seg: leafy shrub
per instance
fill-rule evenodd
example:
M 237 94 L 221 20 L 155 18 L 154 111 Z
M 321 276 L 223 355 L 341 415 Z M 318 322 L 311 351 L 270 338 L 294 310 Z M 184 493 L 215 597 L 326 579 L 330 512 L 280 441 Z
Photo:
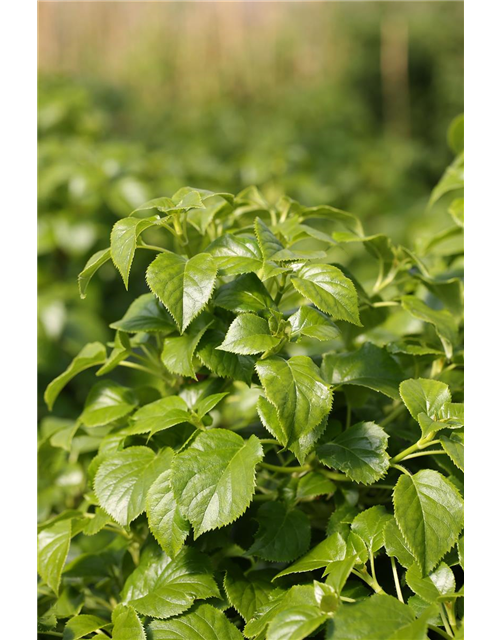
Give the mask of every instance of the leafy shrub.
M 233 195 L 184 187 L 172 196 L 153 199 L 113 225 L 110 246 L 92 256 L 78 278 L 82 298 L 98 268 L 112 262 L 128 288 L 136 252 L 156 254 L 144 274 L 150 292 L 139 295 L 111 326 L 116 332 L 113 344 L 89 343 L 46 389 L 45 400 L 51 409 L 64 386 L 78 373 L 95 366 L 97 380 L 76 422 L 52 418 L 42 426 L 41 464 L 66 466 L 66 485 L 42 487 L 65 501 L 66 509 L 52 514 L 39 526 L 40 632 L 77 639 L 99 631 L 118 640 L 149 638 L 227 640 L 245 637 L 271 640 L 325 637 L 331 640 L 463 637 L 463 460 L 462 249 L 463 199 L 454 197 L 449 207 L 453 225 L 413 251 L 381 235 L 365 235 L 361 222 L 353 215 L 329 206 L 305 207 L 285 196 L 274 206 L 254 187 Z M 463 156 L 459 155 L 432 194 L 431 203 L 463 188 Z M 353 246 L 367 250 L 359 276 L 343 266 L 343 258 Z M 451 132 L 452 143 L 460 150 L 460 120 Z M 119 372 L 131 373 L 127 386 Z

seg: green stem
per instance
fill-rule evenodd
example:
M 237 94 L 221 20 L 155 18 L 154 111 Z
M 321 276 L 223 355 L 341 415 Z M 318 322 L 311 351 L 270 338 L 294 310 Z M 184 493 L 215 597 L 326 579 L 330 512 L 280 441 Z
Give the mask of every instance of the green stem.
M 403 413 L 406 407 L 402 404 L 399 404 L 394 410 L 389 413 L 386 417 L 377 424 L 383 428 L 390 423 L 402 413 Z
M 333 472 L 323 469 L 319 469 L 319 472 L 326 477 L 331 479 L 334 480 L 344 482 L 351 482 L 351 481 L 348 477 L 343 474 L 335 472 Z
M 361 571 L 354 569 L 353 568 L 352 573 L 358 577 L 371 587 L 376 593 L 384 593 L 383 589 L 381 588 L 376 579 L 369 575 L 365 568 Z
M 412 454 L 403 459 L 403 461 L 423 456 L 430 455 L 434 455 L 445 454 L 447 453 L 443 450 L 432 450 L 428 451 L 423 451 Z
M 390 462 L 390 466 L 397 469 L 403 473 L 411 477 L 412 474 L 405 468 L 402 466 L 398 464 L 393 464 L 395 463 Z
M 423 438 L 418 441 L 395 456 L 391 459 L 391 463 L 396 463 L 402 461 L 415 452 L 420 451 L 426 448 L 437 441 L 432 440 L 434 433 L 433 433 L 426 437 L 428 438 Z M 379 424 L 382 426 L 382 423 Z
M 139 370 L 154 376 L 157 377 L 163 378 L 163 376 L 157 372 L 142 365 L 134 362 L 126 361 L 122 361 L 124 362 L 120 362 L 118 366 L 121 366 L 134 369 Z
M 438 627 L 434 625 L 429 624 L 428 626 L 430 630 L 431 630 L 447 640 L 452 640 L 452 636 L 451 636 Z
M 398 575 L 397 570 L 396 564 L 394 558 L 395 557 L 390 557 L 391 564 L 393 575 L 396 591 L 398 599 L 404 604 L 404 599 L 402 593 Z
M 259 439 L 262 445 L 263 444 L 271 444 L 281 446 L 279 442 L 277 440 L 273 439 Z
M 289 474 L 296 473 L 302 473 L 311 470 L 311 468 L 309 465 L 288 467 L 283 467 L 262 462 L 258 464 L 262 467 L 262 468 L 279 473 Z
M 348 429 L 350 427 L 351 423 L 351 415 L 352 411 L 351 410 L 351 406 L 349 402 L 347 402 L 347 408 L 346 425 L 346 429 Z
M 440 615 L 445 629 L 449 636 L 453 637 L 454 635 L 449 624 L 444 608 L 443 604 L 440 604 Z
M 456 633 L 457 624 L 456 620 L 454 606 L 454 602 L 448 602 L 446 603 L 445 604 L 445 608 L 454 636 Z
M 151 245 L 143 243 L 137 246 L 137 249 L 144 249 L 153 251 L 158 252 L 163 252 L 168 253 L 168 250 L 159 246 Z

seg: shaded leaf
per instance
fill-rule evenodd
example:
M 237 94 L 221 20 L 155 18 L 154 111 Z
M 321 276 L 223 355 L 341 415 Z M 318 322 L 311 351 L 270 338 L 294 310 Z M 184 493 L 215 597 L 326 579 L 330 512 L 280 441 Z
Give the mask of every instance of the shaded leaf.
M 392 596 L 380 594 L 372 596 L 356 604 L 344 604 L 340 609 L 328 628 L 326 636 L 327 640 L 387 640 L 395 633 L 413 622 L 415 618 L 411 609 Z
M 202 338 L 197 354 L 203 365 L 219 377 L 242 381 L 250 386 L 254 370 L 255 361 L 252 357 L 239 355 L 219 350 L 217 348 L 223 341 L 225 336 L 222 332 L 210 330 Z
M 256 518 L 259 524 L 259 529 L 255 537 L 254 543 L 248 551 L 248 553 L 272 562 L 289 562 L 304 554 L 310 546 L 311 529 L 308 517 L 299 509 L 290 508 L 282 502 L 263 503 L 259 508 Z
M 350 427 L 340 434 L 331 442 L 318 447 L 317 452 L 319 460 L 329 467 L 341 470 L 351 479 L 356 482 L 366 484 L 372 484 L 384 476 L 389 467 L 389 457 L 386 451 L 388 442 L 388 437 L 384 430 L 373 422 L 363 422 Z
M 214 300 L 215 305 L 236 313 L 254 312 L 258 313 L 267 309 L 276 308 L 276 306 L 268 291 L 264 285 L 255 274 L 251 273 L 239 277 L 228 283 L 221 286 L 215 293 Z
M 346 554 L 346 543 L 339 533 L 334 533 L 312 549 L 296 562 L 289 567 L 281 571 L 275 578 L 283 577 L 290 574 L 306 572 L 325 567 L 335 560 L 343 560 Z
M 121 320 L 116 321 L 110 325 L 111 328 L 129 333 L 148 332 L 157 332 L 172 333 L 177 328 L 171 317 L 162 304 L 157 300 L 153 294 L 149 293 L 140 296 L 132 303 Z
M 458 342 L 458 328 L 457 323 L 453 315 L 447 309 L 437 310 L 433 309 L 417 298 L 413 296 L 403 296 L 402 301 L 402 307 L 406 310 L 414 317 L 422 321 L 433 325 L 443 345 L 447 358 L 450 359 L 453 354 L 453 346 Z
M 359 350 L 340 354 L 331 353 L 324 355 L 321 371 L 324 379 L 335 385 L 343 385 L 348 384 L 366 387 L 384 394 L 394 399 L 399 399 L 399 387 L 404 375 L 398 364 L 385 350 L 370 343 L 365 343 Z
M 269 601 L 270 595 L 276 588 L 269 580 L 270 571 L 266 570 L 251 571 L 244 573 L 235 565 L 226 573 L 224 581 L 224 587 L 231 605 L 237 610 L 246 622 L 250 620 L 258 609 Z

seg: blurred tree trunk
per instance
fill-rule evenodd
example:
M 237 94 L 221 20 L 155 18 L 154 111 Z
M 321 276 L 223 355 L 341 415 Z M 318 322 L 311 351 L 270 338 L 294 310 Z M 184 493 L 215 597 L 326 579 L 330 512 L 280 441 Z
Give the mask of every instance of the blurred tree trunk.
M 402 136 L 409 137 L 411 128 L 410 123 L 411 119 L 410 108 L 408 61 L 408 24 L 406 19 L 401 16 L 387 15 L 381 19 L 381 45 L 380 58 L 383 100 L 383 109 L 385 124 L 388 133 Z

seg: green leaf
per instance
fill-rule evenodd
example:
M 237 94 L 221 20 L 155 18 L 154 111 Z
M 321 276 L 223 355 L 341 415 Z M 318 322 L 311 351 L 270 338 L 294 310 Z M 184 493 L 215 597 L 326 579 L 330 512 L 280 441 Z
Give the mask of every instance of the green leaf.
M 273 256 L 284 249 L 284 247 L 278 239 L 258 216 L 255 220 L 254 225 L 255 232 L 262 255 L 265 261 L 273 260 Z
M 322 613 L 318 606 L 306 605 L 300 605 L 302 606 L 290 607 L 285 610 L 280 612 L 270 623 L 266 637 L 266 640 L 302 640 L 309 637 L 316 629 L 328 619 L 328 615 Z
M 448 212 L 458 227 L 464 228 L 464 198 L 455 198 L 452 202 L 448 209 Z
M 132 606 L 141 614 L 153 617 L 166 619 L 184 612 L 193 605 L 194 600 L 220 596 L 219 590 L 211 574 L 209 559 L 194 548 L 184 547 L 173 560 L 164 553 L 141 554 L 141 560 L 139 565 L 128 578 L 125 584 L 122 595 L 124 601 Z
M 146 509 L 146 497 L 149 489 L 158 476 L 170 466 L 173 454 L 172 450 L 167 449 L 155 456 L 154 452 L 147 447 L 141 446 L 130 447 L 107 456 L 98 468 L 94 483 L 95 492 L 101 507 L 119 523 L 123 526 L 127 525 L 141 514 Z
M 111 328 L 129 333 L 147 332 L 145 333 L 158 332 L 171 333 L 177 329 L 171 317 L 162 304 L 157 300 L 153 294 L 149 293 L 140 296 L 132 303 L 125 314 L 122 319 L 115 322 L 110 325 Z
M 258 636 L 259 640 L 264 637 L 265 629 L 273 619 L 281 612 L 297 606 L 317 606 L 317 602 L 313 585 L 296 585 L 284 593 L 279 593 L 268 602 L 258 609 L 253 619 L 248 622 L 244 630 L 246 637 Z
M 327 640 L 387 640 L 396 632 L 414 621 L 414 616 L 410 608 L 392 596 L 380 594 L 373 596 L 355 604 L 344 604 L 340 609 L 328 628 L 326 636 Z
M 247 441 L 237 434 L 225 429 L 214 429 L 199 434 L 190 447 L 176 456 L 172 466 L 171 485 L 181 512 L 191 523 L 194 529 L 195 539 L 204 532 L 227 525 L 239 517 L 248 508 L 255 490 L 255 465 L 264 458 L 259 439 L 252 435 Z
M 322 495 L 328 495 L 334 493 L 336 487 L 333 482 L 320 473 L 314 472 L 310 472 L 300 478 L 297 487 L 297 498 L 301 499 L 314 497 Z
M 384 544 L 384 529 L 386 525 L 391 518 L 390 514 L 388 514 L 383 506 L 377 505 L 363 511 L 355 517 L 351 524 L 351 528 L 353 532 L 360 536 L 370 553 L 374 553 L 380 549 Z
M 263 503 L 259 508 L 256 518 L 259 524 L 259 529 L 255 537 L 254 542 L 247 554 L 255 555 L 270 562 L 289 562 L 304 554 L 309 548 L 311 533 L 311 529 L 308 517 L 299 509 L 290 508 L 282 502 Z
M 251 571 L 244 573 L 235 565 L 226 573 L 224 581 L 224 588 L 230 603 L 240 614 L 247 623 L 250 620 L 258 609 L 269 601 L 270 595 L 275 589 L 274 585 L 269 581 L 269 570 L 263 570 Z
M 425 574 L 429 573 L 456 542 L 463 527 L 463 500 L 455 487 L 438 472 L 430 469 L 424 469 L 412 476 L 401 474 L 394 491 L 394 504 L 396 521 L 414 556 Z
M 462 535 L 459 539 L 458 543 L 457 544 L 458 555 L 459 557 L 460 565 L 464 570 L 464 536 Z
M 429 201 L 429 206 L 433 206 L 439 199 L 449 192 L 464 189 L 464 155 L 462 151 L 455 159 L 445 172 L 437 184 L 432 191 Z
M 438 420 L 441 416 L 445 404 L 451 402 L 451 394 L 448 385 L 440 381 L 429 379 L 420 378 L 418 379 L 409 379 L 402 382 L 400 386 L 400 394 L 403 401 L 413 418 L 418 421 L 419 419 L 419 414 L 423 413 L 433 420 Z
M 288 318 L 292 329 L 292 337 L 301 336 L 305 336 L 316 339 L 320 341 L 327 341 L 337 339 L 340 335 L 340 330 L 328 317 L 319 311 L 311 307 L 306 306 L 302 306 L 299 310 Z
M 210 605 L 203 604 L 190 612 L 177 618 L 166 621 L 153 621 L 148 628 L 152 640 L 243 640 L 242 634 L 226 617 L 222 612 Z
M 128 282 L 131 267 L 137 246 L 137 240 L 142 232 L 148 228 L 154 225 L 158 218 L 156 217 L 142 219 L 129 217 L 120 220 L 112 227 L 110 248 L 112 261 L 122 277 L 126 289 L 128 289 Z
M 204 334 L 212 323 L 209 316 L 204 314 L 195 320 L 187 332 L 180 336 L 174 337 L 168 337 L 164 339 L 161 358 L 164 365 L 171 373 L 196 379 L 196 370 L 193 359 L 198 345 Z
M 147 283 L 152 291 L 166 307 L 173 317 L 182 334 L 188 326 L 200 313 L 211 298 L 215 284 L 217 272 L 217 267 L 211 255 L 207 253 L 201 253 L 190 259 L 171 253 L 161 253 L 149 266 L 146 273 Z
M 225 335 L 219 331 L 209 330 L 202 338 L 197 354 L 203 365 L 219 377 L 235 380 L 240 380 L 250 386 L 254 370 L 255 360 L 250 356 L 242 356 L 219 350 L 216 348 L 223 342 Z
M 194 405 L 193 409 L 200 418 L 204 416 L 215 408 L 220 402 L 224 398 L 228 395 L 228 392 L 221 392 L 223 393 L 212 394 L 208 396 L 199 398 Z
M 461 153 L 464 149 L 464 113 L 455 117 L 448 128 L 447 137 L 448 144 L 452 151 L 456 154 Z
M 94 517 L 88 520 L 84 526 L 83 531 L 84 535 L 92 536 L 96 534 L 104 528 L 108 524 L 112 521 L 111 517 L 102 509 L 98 506 L 95 511 Z
M 260 271 L 262 265 L 262 255 L 258 243 L 254 237 L 245 235 L 237 236 L 226 234 L 218 238 L 207 247 L 206 252 L 212 255 L 215 263 L 224 275 L 236 275 Z
M 330 386 L 324 382 L 317 367 L 309 357 L 303 356 L 295 356 L 287 360 L 274 356 L 256 363 L 256 370 L 268 400 L 275 408 L 286 439 L 285 446 L 289 445 L 312 431 L 330 412 L 332 401 L 332 392 Z
M 346 384 L 366 387 L 384 394 L 394 399 L 399 399 L 399 387 L 404 375 L 398 364 L 385 350 L 370 343 L 365 343 L 359 350 L 340 354 L 330 353 L 324 356 L 321 370 L 323 378 L 334 385 L 342 385 Z
M 438 567 L 431 572 L 428 576 L 424 577 L 422 575 L 421 569 L 417 563 L 413 564 L 406 573 L 406 582 L 413 592 L 430 604 L 438 601 L 443 596 L 454 594 L 456 586 L 454 574 L 450 567 L 443 562 L 441 562 Z
M 428 640 L 427 630 L 428 624 L 426 615 L 422 617 L 403 627 L 402 627 L 392 634 L 388 640 Z
M 384 544 L 388 557 L 396 557 L 398 561 L 403 567 L 408 568 L 416 561 L 408 545 L 396 523 L 395 519 L 392 516 L 391 519 L 387 521 L 384 531 Z
M 132 390 L 110 380 L 103 380 L 92 387 L 87 397 L 83 411 L 79 419 L 87 427 L 95 427 L 105 425 L 127 415 L 135 409 L 137 401 Z
M 348 549 L 346 556 L 343 560 L 332 561 L 325 570 L 326 580 L 326 584 L 332 588 L 337 597 L 342 591 L 352 571 L 356 564 L 359 564 L 357 554 L 350 554 Z M 337 604 L 334 600 L 334 606 Z
M 38 535 L 38 572 L 43 581 L 58 595 L 62 571 L 68 554 L 71 537 L 71 519 L 66 520 L 58 521 L 50 526 L 43 529 Z
M 129 336 L 125 333 L 117 331 L 115 335 L 114 346 L 104 365 L 96 372 L 96 376 L 101 376 L 110 372 L 116 368 L 118 364 L 127 358 L 132 353 Z
M 146 635 L 142 624 L 133 608 L 125 604 L 120 604 L 113 610 L 112 619 L 114 624 L 113 628 L 112 637 L 113 640 L 146 640 Z
M 149 526 L 151 532 L 168 556 L 174 558 L 181 549 L 190 530 L 190 525 L 182 515 L 179 509 L 171 487 L 170 476 L 172 471 L 166 470 L 152 484 L 147 494 L 146 503 L 146 509 Z
M 93 615 L 87 615 L 83 614 L 71 618 L 67 623 L 64 629 L 63 636 L 63 640 L 77 640 L 86 636 L 91 633 L 110 626 L 109 621 Z
M 449 436 L 441 435 L 439 439 L 443 448 L 456 466 L 462 471 L 464 471 L 464 434 L 459 432 L 460 433 L 453 433 Z
M 53 380 L 48 386 L 45 392 L 44 397 L 47 407 L 51 410 L 60 392 L 71 379 L 81 372 L 91 367 L 104 363 L 106 359 L 106 348 L 100 342 L 95 342 L 86 345 L 72 361 L 65 371 Z
M 273 336 L 270 331 L 268 321 L 251 313 L 243 313 L 236 318 L 231 324 L 228 330 L 223 343 L 217 349 L 240 355 L 251 355 L 266 352 L 276 347 L 281 343 L 281 338 Z
M 151 433 L 152 435 L 158 432 L 172 427 L 183 422 L 189 422 L 192 417 L 185 401 L 181 398 L 177 396 L 169 396 L 148 404 L 142 407 L 133 415 L 130 425 L 124 432 L 130 435 L 134 434 Z
M 280 572 L 274 579 L 295 573 L 299 573 L 311 571 L 325 567 L 335 560 L 344 560 L 346 553 L 346 543 L 339 533 L 334 533 L 312 549 L 296 562 L 286 569 Z
M 422 321 L 433 325 L 437 334 L 441 340 L 447 358 L 451 359 L 453 352 L 453 346 L 458 342 L 458 329 L 457 322 L 454 316 L 447 309 L 437 310 L 433 309 L 417 298 L 413 296 L 403 296 L 402 301 L 402 307 L 414 317 Z
M 258 398 L 257 406 L 257 410 L 262 423 L 265 427 L 283 446 L 287 446 L 288 437 L 279 419 L 276 407 L 262 396 Z M 289 444 L 288 448 L 296 457 L 302 466 L 306 458 L 313 448 L 315 443 L 322 435 L 326 427 L 327 416 L 310 431 Z
M 78 285 L 81 299 L 85 299 L 88 285 L 93 276 L 101 266 L 111 259 L 111 250 L 109 249 L 101 250 L 92 255 L 78 276 Z
M 254 312 L 257 313 L 269 309 L 276 309 L 276 306 L 268 291 L 264 285 L 255 274 L 251 273 L 239 277 L 228 283 L 221 286 L 216 292 L 213 301 L 215 305 L 236 313 Z
M 322 311 L 334 319 L 343 320 L 360 326 L 357 294 L 353 283 L 336 267 L 329 265 L 315 264 L 304 266 L 292 276 L 291 281 L 296 290 Z
M 353 481 L 364 484 L 372 484 L 384 476 L 389 467 L 389 457 L 386 451 L 388 443 L 388 437 L 384 430 L 373 422 L 362 422 L 348 428 L 329 443 L 318 447 L 317 452 L 319 460 L 329 467 L 341 470 Z
M 331 221 L 340 222 L 344 227 L 360 236 L 364 235 L 362 224 L 358 217 L 348 212 L 326 205 L 320 205 L 320 206 L 304 208 L 302 209 L 301 214 L 304 218 L 323 218 Z

